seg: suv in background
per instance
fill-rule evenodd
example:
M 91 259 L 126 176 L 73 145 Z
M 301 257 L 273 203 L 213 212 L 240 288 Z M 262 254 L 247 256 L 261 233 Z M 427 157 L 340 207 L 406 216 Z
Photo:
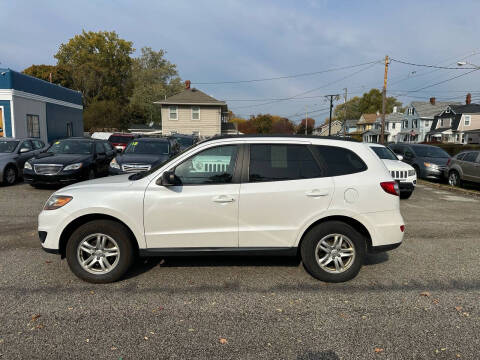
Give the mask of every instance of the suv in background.
M 394 153 L 403 157 L 403 161 L 411 165 L 415 170 L 418 178 L 433 179 L 439 180 L 443 179 L 445 169 L 447 168 L 447 163 L 450 158 L 449 154 L 439 147 L 425 144 L 396 143 L 387 145 L 394 151 Z
M 411 166 L 401 161 L 404 158 L 400 155 L 396 155 L 391 149 L 380 144 L 375 144 L 373 143 L 369 145 L 377 155 L 382 160 L 394 179 L 399 184 L 400 192 L 400 197 L 403 199 L 408 199 L 412 194 L 416 186 L 417 178 L 415 169 Z
M 162 165 L 145 172 L 108 177 L 66 187 L 51 195 L 39 217 L 39 238 L 45 251 L 65 255 L 72 272 L 85 281 L 100 283 L 116 281 L 124 275 L 134 260 L 135 253 L 141 256 L 224 255 L 283 255 L 300 256 L 307 271 L 315 278 L 331 282 L 341 282 L 354 278 L 363 264 L 368 251 L 386 251 L 398 247 L 402 242 L 405 226 L 400 211 L 398 186 L 382 162 L 368 146 L 362 143 L 309 137 L 281 136 L 262 136 L 219 137 L 201 142 Z
M 113 133 L 113 134 L 109 136 L 108 140 L 112 145 L 114 148 L 120 151 L 124 151 L 127 146 L 129 142 L 139 137 L 140 136 L 136 134 L 126 133 Z
M 465 151 L 467 152 L 462 152 L 456 155 L 450 159 L 447 165 L 447 169 L 445 171 L 445 175 L 448 179 L 449 184 L 453 186 L 462 186 L 462 182 L 466 181 L 471 182 L 480 183 L 480 151 Z

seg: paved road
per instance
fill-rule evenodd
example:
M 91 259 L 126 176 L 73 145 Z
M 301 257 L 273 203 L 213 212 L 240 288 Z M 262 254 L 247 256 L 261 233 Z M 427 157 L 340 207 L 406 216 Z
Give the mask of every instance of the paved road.
M 41 250 L 36 235 L 36 216 L 51 192 L 47 190 L 35 190 L 26 185 L 0 188 L 0 358 L 56 358 L 143 359 L 160 358 L 183 359 L 437 359 L 476 359 L 480 353 L 480 326 L 479 311 L 480 295 L 479 244 L 480 199 L 421 185 L 409 201 L 402 201 L 402 210 L 407 226 L 405 242 L 400 248 L 388 254 L 371 256 L 357 278 L 345 284 L 325 284 L 312 279 L 297 262 L 290 259 L 258 259 L 192 258 L 156 260 L 137 264 L 126 280 L 113 284 L 96 286 L 79 281 L 70 272 L 66 262 Z

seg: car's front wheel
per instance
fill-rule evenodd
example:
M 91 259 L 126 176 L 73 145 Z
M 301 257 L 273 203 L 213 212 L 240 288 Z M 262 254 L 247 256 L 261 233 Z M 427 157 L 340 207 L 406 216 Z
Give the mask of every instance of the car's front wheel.
M 9 165 L 4 169 L 3 180 L 4 184 L 9 185 L 14 185 L 17 180 L 18 175 L 15 167 L 11 165 Z
M 461 181 L 460 176 L 458 172 L 454 170 L 451 170 L 449 174 L 448 181 L 449 185 L 457 187 L 460 187 L 461 185 Z
M 122 225 L 114 221 L 106 220 L 96 220 L 87 223 L 81 226 L 74 231 L 67 243 L 66 252 L 66 257 L 70 268 L 74 274 L 83 280 L 93 283 L 107 283 L 119 280 L 126 272 L 132 264 L 134 257 L 132 243 L 127 229 Z
M 345 223 L 338 221 L 330 221 L 315 226 L 307 233 L 302 241 L 300 249 L 301 256 L 304 266 L 311 275 L 320 280 L 328 282 L 343 282 L 354 278 L 358 273 L 364 261 L 366 254 L 366 242 L 363 236 L 351 226 Z

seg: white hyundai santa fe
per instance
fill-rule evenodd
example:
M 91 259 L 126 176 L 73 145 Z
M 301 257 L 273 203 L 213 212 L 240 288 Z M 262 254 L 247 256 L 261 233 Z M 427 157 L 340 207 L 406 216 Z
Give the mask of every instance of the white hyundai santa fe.
M 283 136 L 269 137 L 239 136 L 213 138 L 197 144 L 159 167 L 133 175 L 121 175 L 78 183 L 59 190 L 50 197 L 39 217 L 39 235 L 43 248 L 48 252 L 60 254 L 65 257 L 73 273 L 83 280 L 95 283 L 105 283 L 118 280 L 125 274 L 136 256 L 167 256 L 212 254 L 233 255 L 291 255 L 300 257 L 307 271 L 317 279 L 332 282 L 342 282 L 356 277 L 368 252 L 392 250 L 400 245 L 404 234 L 404 222 L 399 209 L 399 188 L 382 162 L 369 146 L 362 143 L 323 138 Z

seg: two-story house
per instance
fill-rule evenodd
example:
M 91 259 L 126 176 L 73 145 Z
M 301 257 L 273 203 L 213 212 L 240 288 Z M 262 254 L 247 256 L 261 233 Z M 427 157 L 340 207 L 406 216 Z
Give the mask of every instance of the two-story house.
M 445 110 L 450 104 L 446 102 L 437 102 L 433 96 L 429 102 L 424 102 L 414 101 L 407 107 L 404 113 L 401 132 L 397 136 L 397 141 L 418 143 L 425 141 L 426 135 L 429 132 L 435 116 Z
M 397 107 L 394 107 L 393 112 L 385 115 L 384 143 L 391 142 L 398 142 L 398 133 L 400 132 L 404 114 L 397 112 Z M 363 142 L 371 142 L 378 143 L 380 139 L 381 130 L 382 116 L 378 114 L 372 129 L 367 131 L 363 133 Z
M 183 91 L 164 100 L 155 102 L 155 104 L 161 104 L 162 132 L 165 136 L 173 133 L 188 134 L 204 137 L 209 137 L 221 134 L 223 129 L 228 130 L 226 125 L 228 117 L 228 110 L 227 105 L 224 101 L 220 101 L 195 88 L 190 87 L 191 83 L 187 80 Z
M 431 129 L 428 133 L 427 140 L 433 142 L 455 143 L 462 144 L 471 143 L 475 141 L 471 140 L 469 142 L 469 136 L 474 139 L 474 135 L 480 130 L 480 104 L 473 104 L 469 102 L 471 98 L 467 96 L 467 100 L 465 105 L 450 105 L 443 111 L 435 117 Z

